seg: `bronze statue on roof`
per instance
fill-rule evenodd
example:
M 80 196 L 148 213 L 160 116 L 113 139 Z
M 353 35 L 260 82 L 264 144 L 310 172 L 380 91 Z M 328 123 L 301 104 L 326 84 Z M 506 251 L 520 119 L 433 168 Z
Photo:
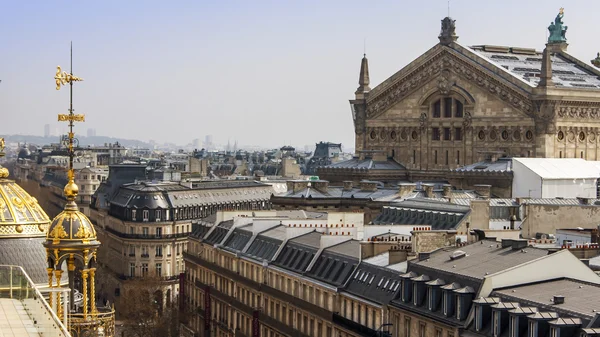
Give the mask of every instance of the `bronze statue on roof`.
M 548 28 L 550 35 L 548 39 L 548 43 L 562 43 L 567 41 L 565 35 L 568 27 L 564 23 L 562 20 L 564 16 L 564 8 L 560 8 L 559 12 L 555 19 Z

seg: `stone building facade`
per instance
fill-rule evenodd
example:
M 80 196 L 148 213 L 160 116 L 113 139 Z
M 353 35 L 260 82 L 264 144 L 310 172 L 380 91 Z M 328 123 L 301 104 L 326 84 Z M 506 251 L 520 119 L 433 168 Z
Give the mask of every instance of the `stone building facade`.
M 600 70 L 575 58 L 568 53 L 566 40 L 549 40 L 543 53 L 533 49 L 485 45 L 468 47 L 461 45 L 455 32 L 455 20 L 444 18 L 439 38 L 440 42 L 415 60 L 371 90 L 366 56 L 362 61 L 359 86 L 351 103 L 355 130 L 355 145 L 358 156 L 365 151 L 382 151 L 411 171 L 424 171 L 453 169 L 484 160 L 486 152 L 497 151 L 509 156 L 563 158 L 579 157 L 591 160 L 600 158 L 599 134 L 600 130 Z M 560 19 L 555 29 L 562 28 L 562 13 Z

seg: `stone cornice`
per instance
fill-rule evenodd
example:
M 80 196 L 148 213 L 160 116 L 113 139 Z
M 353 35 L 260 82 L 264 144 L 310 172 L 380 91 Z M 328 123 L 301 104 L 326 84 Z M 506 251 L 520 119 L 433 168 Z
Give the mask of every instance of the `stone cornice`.
M 373 90 L 367 101 L 367 114 L 368 118 L 374 118 L 378 116 L 429 81 L 433 80 L 439 74 L 444 70 L 448 70 L 453 74 L 473 83 L 493 94 L 516 109 L 530 116 L 533 115 L 534 107 L 530 97 L 526 94 L 508 86 L 505 81 L 473 64 L 467 60 L 463 60 L 459 55 L 455 55 L 449 48 L 445 48 L 431 57 L 409 73 L 402 77 L 394 78 L 394 82 L 385 89 L 374 94 Z

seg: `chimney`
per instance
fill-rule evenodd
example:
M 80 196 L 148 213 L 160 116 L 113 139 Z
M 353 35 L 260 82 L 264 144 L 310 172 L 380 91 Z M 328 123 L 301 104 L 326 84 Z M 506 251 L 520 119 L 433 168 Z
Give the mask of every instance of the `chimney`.
M 513 240 L 511 239 L 502 239 L 501 242 L 501 247 L 504 248 L 512 247 L 512 244 Z
M 343 181 L 343 190 L 345 191 L 349 191 L 353 189 L 353 182 L 351 181 Z
M 513 230 L 515 229 L 515 225 L 516 217 L 517 216 L 513 215 L 510 218 L 510 229 Z
M 512 250 L 518 250 L 522 249 L 527 248 L 528 244 L 528 240 L 522 239 L 513 239 L 512 242 Z
M 453 189 L 451 185 L 447 184 L 445 185 L 443 185 L 443 196 L 449 198 L 451 196 L 452 192 Z
M 399 186 L 399 196 L 401 197 L 405 197 L 411 194 L 416 188 L 416 184 L 412 183 L 400 183 Z
M 406 261 L 407 260 L 408 252 L 404 250 L 396 249 L 393 249 L 389 251 L 388 265 L 394 264 Z
M 563 304 L 565 303 L 565 297 L 561 295 L 555 295 L 553 298 L 554 305 Z
M 537 87 L 553 87 L 554 83 L 552 79 L 552 68 L 551 53 L 548 49 L 547 45 L 543 52 L 541 69 L 540 80 Z
M 292 180 L 286 182 L 288 191 L 293 191 L 291 192 L 296 193 L 304 190 L 308 188 L 308 184 L 309 182 L 305 180 Z
M 377 182 L 364 180 L 362 181 L 360 181 L 360 187 L 361 191 L 368 191 L 373 192 L 377 191 Z
M 475 184 L 477 185 L 473 185 L 473 189 L 484 198 L 487 199 L 489 199 L 491 192 L 491 185 L 485 184 Z
M 329 182 L 325 180 L 318 180 L 316 181 L 312 181 L 312 187 L 313 187 L 317 190 L 323 193 L 327 193 L 328 189 L 328 186 Z
M 434 196 L 433 192 L 434 190 L 434 185 L 432 184 L 422 184 L 423 189 L 427 198 L 433 198 Z

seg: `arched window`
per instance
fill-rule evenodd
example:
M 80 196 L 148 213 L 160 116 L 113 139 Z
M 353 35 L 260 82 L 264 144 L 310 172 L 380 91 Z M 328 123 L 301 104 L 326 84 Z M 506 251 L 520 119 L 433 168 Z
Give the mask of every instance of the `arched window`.
M 464 114 L 464 105 L 462 101 L 454 97 L 443 97 L 433 102 L 431 114 L 433 118 L 463 118 Z

